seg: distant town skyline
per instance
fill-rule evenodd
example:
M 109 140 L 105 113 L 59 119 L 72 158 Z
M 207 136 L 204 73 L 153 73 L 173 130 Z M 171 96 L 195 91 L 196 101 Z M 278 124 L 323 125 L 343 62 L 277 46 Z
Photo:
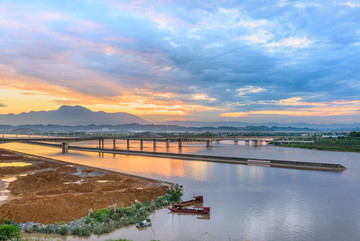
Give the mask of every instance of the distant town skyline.
M 220 1 L 153 1 L 141 0 L 127 1 L 111 0 L 95 1 L 91 0 L 35 1 L 0 1 L 0 114 L 55 110 L 64 105 L 81 105 L 93 111 L 118 112 L 127 112 L 154 122 L 173 120 L 266 122 L 360 123 L 360 0 L 326 0 L 298 1 L 294 0 L 244 1 L 224 0 Z

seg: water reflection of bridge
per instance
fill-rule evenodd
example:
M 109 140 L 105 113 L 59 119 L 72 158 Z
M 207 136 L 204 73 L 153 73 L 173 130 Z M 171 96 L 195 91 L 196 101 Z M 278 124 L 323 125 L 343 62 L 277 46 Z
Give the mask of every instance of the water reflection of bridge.
M 242 141 L 247 145 L 253 144 L 255 146 L 259 146 L 263 143 L 268 143 L 274 139 L 267 137 L 223 137 L 225 136 L 217 137 L 117 137 L 113 136 L 81 137 L 47 136 L 16 135 L 14 135 L 11 137 L 7 137 L 3 134 L 0 139 L 0 143 L 16 142 L 29 143 L 61 143 L 62 151 L 67 154 L 69 147 L 69 143 L 76 142 L 94 141 L 98 141 L 98 149 L 105 149 L 105 140 L 112 140 L 112 148 L 116 150 L 116 145 L 118 140 L 126 140 L 126 149 L 130 151 L 131 144 L 136 142 L 140 145 L 140 149 L 143 150 L 144 142 L 152 142 L 155 150 L 158 142 L 165 142 L 167 148 L 169 149 L 170 143 L 177 143 L 178 147 L 182 149 L 183 143 L 205 143 L 207 148 L 213 146 L 213 143 L 220 143 L 220 141 L 232 141 L 235 145 Z

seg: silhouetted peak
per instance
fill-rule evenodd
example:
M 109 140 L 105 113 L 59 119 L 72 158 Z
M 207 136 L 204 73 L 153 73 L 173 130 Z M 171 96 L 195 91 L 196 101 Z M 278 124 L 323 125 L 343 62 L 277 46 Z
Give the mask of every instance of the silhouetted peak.
M 58 110 L 58 111 L 65 112 L 74 112 L 78 113 L 79 112 L 90 112 L 92 111 L 84 107 L 78 105 L 74 106 L 62 105 L 64 106 L 61 106 Z

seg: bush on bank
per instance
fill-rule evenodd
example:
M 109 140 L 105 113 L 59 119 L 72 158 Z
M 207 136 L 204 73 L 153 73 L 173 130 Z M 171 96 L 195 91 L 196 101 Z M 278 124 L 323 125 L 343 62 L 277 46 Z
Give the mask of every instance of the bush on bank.
M 64 235 L 69 234 L 88 237 L 92 234 L 99 234 L 108 233 L 114 230 L 131 224 L 135 224 L 149 218 L 150 213 L 159 208 L 169 205 L 174 202 L 178 202 L 183 194 L 182 186 L 176 184 L 169 187 L 166 194 L 152 201 L 146 200 L 142 203 L 136 203 L 130 206 L 120 208 L 115 205 L 108 208 L 103 208 L 96 211 L 96 212 L 90 208 L 88 216 L 73 221 L 68 223 L 61 221 L 54 224 L 43 225 L 43 224 L 29 222 L 27 223 L 20 223 L 15 226 L 26 232 L 53 233 Z
M 14 223 L 13 223 L 9 220 L 5 220 L 3 224 L 1 225 L 0 226 L 0 241 L 11 240 L 19 240 L 21 236 L 20 230 L 18 226 Z

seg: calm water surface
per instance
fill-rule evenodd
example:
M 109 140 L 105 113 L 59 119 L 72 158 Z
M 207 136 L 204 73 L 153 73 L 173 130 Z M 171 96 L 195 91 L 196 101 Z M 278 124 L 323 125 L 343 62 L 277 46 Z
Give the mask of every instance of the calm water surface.
M 242 143 L 238 145 L 225 141 L 206 149 L 205 144 L 185 144 L 180 152 L 212 155 L 287 160 L 340 163 L 347 167 L 346 171 L 340 173 L 261 167 L 160 158 L 79 152 L 71 151 L 67 154 L 62 154 L 60 149 L 26 144 L 2 144 L 1 147 L 76 163 L 119 171 L 178 183 L 184 185 L 185 191 L 184 199 L 190 199 L 193 193 L 205 195 L 204 206 L 211 206 L 211 216 L 200 216 L 172 214 L 166 209 L 159 210 L 150 216 L 153 223 L 152 227 L 139 231 L 133 226 L 115 231 L 104 236 L 91 236 L 89 240 L 102 240 L 120 238 L 139 240 L 272 240 L 360 240 L 360 153 L 318 151 L 268 146 L 256 147 Z M 179 152 L 175 142 L 167 149 L 163 143 L 157 143 L 156 152 Z M 152 142 L 144 142 L 144 150 L 153 151 Z M 77 143 L 77 145 L 96 146 L 97 142 Z M 126 143 L 118 140 L 117 148 L 126 148 Z M 139 150 L 139 144 L 134 141 L 131 150 Z M 112 140 L 105 143 L 105 148 L 112 148 Z M 67 240 L 78 240 L 80 239 L 68 236 Z

